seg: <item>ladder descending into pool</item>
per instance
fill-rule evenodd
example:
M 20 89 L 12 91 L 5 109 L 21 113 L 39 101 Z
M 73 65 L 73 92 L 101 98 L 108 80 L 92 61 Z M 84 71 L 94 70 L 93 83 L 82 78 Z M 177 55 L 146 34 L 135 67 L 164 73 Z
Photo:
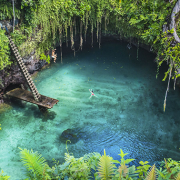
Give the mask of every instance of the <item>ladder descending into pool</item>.
M 32 92 L 19 88 L 14 89 L 6 93 L 7 95 L 18 98 L 19 99 L 33 103 L 38 105 L 39 109 L 42 110 L 46 110 L 52 108 L 56 103 L 57 105 L 58 101 L 59 100 L 44 96 L 40 94 L 39 93 L 31 77 L 31 76 L 28 71 L 20 55 L 17 48 L 14 43 L 8 31 L 7 27 L 6 26 L 7 36 L 8 37 L 10 44 L 11 48 L 15 56 L 21 71 L 31 91 Z
M 19 53 L 17 48 L 14 43 L 13 40 L 12 40 L 10 35 L 8 35 L 8 37 L 12 51 L 13 51 L 19 66 L 25 78 L 30 89 L 33 94 L 35 100 L 37 101 L 41 101 L 41 96 L 38 91 L 28 71 L 26 67 L 25 66 L 24 62 L 23 62 L 21 57 Z

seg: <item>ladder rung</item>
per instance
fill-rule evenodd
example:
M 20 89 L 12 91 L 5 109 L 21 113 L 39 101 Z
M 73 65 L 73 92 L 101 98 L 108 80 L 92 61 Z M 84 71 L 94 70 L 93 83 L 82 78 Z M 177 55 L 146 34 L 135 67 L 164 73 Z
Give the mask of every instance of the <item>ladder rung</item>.
M 32 87 L 36 87 L 35 86 L 33 82 L 29 82 L 29 83 Z
M 28 78 L 30 76 L 28 72 L 26 71 L 25 70 L 24 75 Z
M 32 86 L 34 86 L 34 83 L 31 81 L 28 83 Z
M 20 63 L 24 63 L 22 61 L 22 57 L 21 59 L 20 55 L 18 60 Z
M 24 70 L 24 75 L 27 77 L 30 75 L 25 71 Z
M 24 72 L 25 67 L 24 66 L 22 63 L 21 65 L 20 65 L 23 72 Z
M 19 57 L 18 61 L 19 63 L 24 64 L 21 57 Z
M 10 42 L 10 45 L 14 47 L 16 47 L 14 43 L 12 42 Z
M 17 60 L 20 61 L 19 59 L 21 58 L 19 55 L 15 54 Z
M 33 81 L 32 80 L 30 76 L 29 74 L 27 77 L 27 78 L 29 81 Z
M 24 71 L 26 68 L 23 63 L 22 65 L 22 70 Z
M 20 59 L 22 59 L 20 55 L 18 55 L 20 54 L 16 55 L 17 60 L 20 61 L 22 60 Z

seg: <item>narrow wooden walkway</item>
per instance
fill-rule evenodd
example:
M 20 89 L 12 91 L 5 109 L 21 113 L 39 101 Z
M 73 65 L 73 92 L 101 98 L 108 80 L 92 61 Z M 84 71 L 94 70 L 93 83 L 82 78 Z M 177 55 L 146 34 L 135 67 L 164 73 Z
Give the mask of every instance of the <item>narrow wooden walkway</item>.
M 55 99 L 41 95 L 41 99 L 42 101 L 40 102 L 35 100 L 33 95 L 32 92 L 25 90 L 24 90 L 20 88 L 15 88 L 17 89 L 14 89 L 6 93 L 6 95 L 10 96 L 15 97 L 22 100 L 35 104 L 37 104 L 39 106 L 50 109 L 56 104 L 59 102 L 57 99 Z

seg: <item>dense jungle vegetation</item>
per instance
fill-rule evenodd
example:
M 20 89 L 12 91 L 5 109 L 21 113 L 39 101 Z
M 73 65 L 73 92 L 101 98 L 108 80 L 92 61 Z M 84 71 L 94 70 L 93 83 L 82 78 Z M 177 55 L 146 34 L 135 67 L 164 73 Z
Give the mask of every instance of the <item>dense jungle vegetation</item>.
M 79 48 L 82 50 L 83 43 L 86 39 L 87 34 L 92 37 L 92 47 L 93 45 L 93 32 L 96 32 L 97 40 L 100 47 L 101 40 L 101 36 L 107 33 L 119 35 L 120 38 L 126 38 L 131 43 L 132 40 L 137 42 L 138 46 L 140 42 L 149 45 L 151 51 L 157 54 L 157 76 L 158 74 L 159 66 L 165 61 L 169 63 L 169 68 L 165 74 L 164 80 L 169 76 L 176 80 L 180 75 L 176 72 L 180 65 L 180 61 L 179 57 L 180 47 L 178 43 L 173 46 L 174 38 L 171 34 L 173 30 L 163 32 L 163 28 L 170 22 L 170 17 L 172 9 L 177 1 L 175 0 L 170 1 L 166 0 L 18 0 L 20 1 L 12 0 L 0 0 L 0 20 L 12 20 L 15 27 L 11 35 L 20 52 L 21 56 L 29 56 L 35 49 L 35 55 L 37 59 L 46 59 L 47 51 L 54 48 L 59 43 L 61 50 L 61 61 L 62 59 L 62 42 L 70 40 L 71 42 L 71 47 L 75 54 L 74 40 L 78 37 L 80 42 Z M 0 30 L 0 71 L 13 63 L 10 51 L 8 39 L 4 34 L 5 30 Z M 177 19 L 177 33 L 179 34 L 178 26 L 179 28 L 178 17 Z M 164 112 L 166 105 L 166 92 L 164 104 Z
M 34 51 L 37 59 L 46 59 L 45 56 L 50 49 L 54 49 L 58 42 L 61 49 L 61 59 L 62 57 L 62 43 L 71 40 L 71 49 L 75 52 L 74 42 L 79 37 L 79 47 L 81 50 L 87 35 L 92 38 L 92 47 L 95 32 L 99 47 L 101 43 L 101 36 L 106 34 L 117 35 L 121 38 L 124 38 L 130 42 L 136 41 L 138 45 L 142 43 L 149 45 L 152 52 L 157 54 L 156 60 L 158 69 L 164 61 L 167 61 L 169 68 L 165 74 L 163 81 L 169 76 L 169 81 L 171 77 L 175 79 L 179 76 L 177 70 L 180 66 L 180 47 L 178 43 L 174 44 L 174 38 L 172 35 L 173 30 L 168 30 L 163 33 L 163 27 L 169 23 L 172 9 L 177 1 L 175 0 L 167 1 L 169 0 L 11 0 L 0 0 L 0 21 L 12 21 L 15 27 L 11 35 L 20 52 L 23 57 L 30 55 Z M 145 162 L 140 161 L 140 167 L 130 166 L 127 165 L 134 159 L 124 159 L 125 154 L 121 150 L 120 155 L 121 159 L 120 162 L 114 160 L 105 154 L 101 156 L 96 153 L 89 154 L 77 159 L 68 153 L 65 154 L 65 163 L 61 165 L 56 161 L 54 166 L 50 168 L 43 157 L 36 152 L 21 149 L 21 155 L 22 161 L 29 172 L 28 175 L 31 179 L 90 179 L 90 176 L 94 175 L 96 179 L 146 179 L 150 180 L 159 179 L 180 179 L 180 173 L 179 173 L 180 166 L 179 162 L 170 159 L 162 161 L 162 167 L 158 170 L 154 164 L 151 168 L 147 161 Z M 13 63 L 8 40 L 4 30 L 0 29 L 0 70 L 7 68 Z M 0 179 L 9 179 L 2 171 L 0 174 Z M 180 36 L 178 19 L 176 17 L 177 25 L 177 32 Z M 164 110 L 166 106 L 166 97 L 165 95 Z M 118 168 L 114 165 L 118 163 Z
M 180 174 L 179 170 L 180 166 L 180 162 L 174 161 L 170 158 L 161 162 L 160 169 L 156 168 L 155 164 L 152 166 L 150 166 L 148 161 L 140 161 L 138 167 L 135 167 L 135 165 L 131 165 L 129 164 L 136 159 L 127 159 L 123 158 L 129 153 L 124 153 L 120 148 L 120 161 L 116 160 L 113 160 L 113 158 L 107 155 L 104 149 L 104 155 L 101 156 L 99 153 L 92 153 L 86 154 L 82 157 L 76 158 L 71 154 L 69 152 L 66 144 L 67 153 L 65 153 L 65 162 L 62 164 L 58 164 L 60 163 L 53 158 L 54 165 L 51 169 L 46 161 L 42 156 L 42 155 L 37 152 L 30 151 L 26 149 L 19 148 L 20 150 L 21 161 L 26 168 L 27 172 L 27 178 L 24 180 L 86 180 L 90 179 L 101 180 L 157 180 L 155 179 L 161 180 L 165 180 L 169 179 L 180 180 Z M 3 170 L 1 170 L 0 177 L 1 180 L 7 180 L 11 177 L 4 174 Z

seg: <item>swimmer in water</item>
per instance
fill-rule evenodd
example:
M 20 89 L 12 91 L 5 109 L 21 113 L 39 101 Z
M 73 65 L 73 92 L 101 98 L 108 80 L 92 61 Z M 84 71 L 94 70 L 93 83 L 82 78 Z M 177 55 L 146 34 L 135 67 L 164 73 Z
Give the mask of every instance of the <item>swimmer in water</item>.
M 90 95 L 89 99 L 93 96 L 97 97 L 94 93 L 92 89 L 90 90 L 89 88 L 89 90 L 91 94 L 91 97 Z

